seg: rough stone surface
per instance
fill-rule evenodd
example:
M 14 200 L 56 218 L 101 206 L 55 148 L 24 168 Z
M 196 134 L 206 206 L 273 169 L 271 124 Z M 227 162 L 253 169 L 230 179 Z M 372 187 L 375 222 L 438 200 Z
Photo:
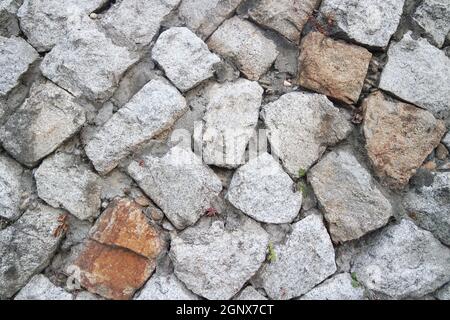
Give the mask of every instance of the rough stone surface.
M 132 177 L 145 192 L 162 210 L 175 227 L 179 229 L 183 229 L 193 224 L 212 206 L 211 201 L 222 191 L 222 186 L 221 182 L 214 172 L 202 163 L 201 159 L 191 151 L 180 147 L 173 147 L 167 154 L 160 158 L 149 154 L 142 158 L 142 162 L 138 161 L 133 161 L 128 168 L 128 172 Z
M 285 168 L 292 177 L 298 178 L 301 170 L 305 172 L 322 156 L 328 146 L 334 145 L 346 138 L 351 131 L 352 127 L 342 111 L 335 107 L 326 97 L 322 95 L 303 92 L 295 92 L 284 95 L 278 100 L 263 107 L 262 116 L 268 130 L 268 138 L 271 144 L 272 150 L 282 161 Z
M 449 299 L 450 203 L 450 65 L 449 0 L 125 0 L 0 0 L 0 299 L 73 299 L 77 300 L 230 299 L 258 300 L 277 299 L 409 299 L 420 300 Z
M 90 232 L 88 239 L 72 266 L 77 268 L 81 285 L 92 293 L 98 294 L 106 298 L 120 300 L 131 299 L 136 291 L 143 286 L 154 270 L 156 265 L 156 260 L 164 248 L 165 242 L 159 229 L 151 224 L 143 212 L 143 208 L 133 201 L 125 198 L 113 202 L 102 214 Z
M 400 42 L 392 44 L 388 52 L 388 62 L 382 73 L 379 87 L 384 90 L 392 93 L 402 99 L 429 110 L 438 118 L 448 117 L 450 114 L 449 106 L 450 96 L 450 58 L 446 56 L 444 52 L 431 45 L 428 41 L 422 38 L 414 40 L 409 32 L 407 33 Z
M 63 41 L 59 42 L 45 57 L 41 65 L 41 72 L 48 78 L 77 97 L 83 97 L 95 102 L 103 102 L 110 98 L 118 84 L 120 78 L 130 66 L 134 64 L 137 60 L 127 49 L 116 45 L 95 27 L 88 24 L 85 28 L 68 34 Z
M 61 250 L 65 251 L 70 250 L 72 246 L 77 246 L 83 243 L 88 236 L 89 232 L 92 227 L 93 223 L 90 221 L 81 220 L 72 215 L 68 215 L 66 221 L 68 228 L 66 232 L 65 237 L 61 244 Z
M 143 212 L 143 208 L 135 202 L 127 199 L 115 200 L 102 214 L 90 232 L 90 238 L 100 243 L 111 246 L 125 248 L 149 259 L 156 259 L 163 249 L 165 245 L 160 232 L 155 226 L 151 225 L 148 219 Z
M 294 183 L 286 172 L 285 173 L 279 163 L 270 155 L 266 153 L 251 160 L 246 164 L 237 170 L 232 179 L 227 195 L 227 199 L 237 208 L 246 214 L 260 222 L 276 224 L 291 223 L 298 216 L 302 202 L 302 194 L 293 190 Z
M 9 220 L 15 220 L 20 217 L 22 204 L 26 199 L 24 196 L 31 194 L 32 184 L 31 177 L 16 161 L 5 155 L 0 155 L 0 217 Z
M 274 62 L 278 55 L 276 44 L 271 40 L 265 37 L 264 33 L 258 27 L 251 23 L 237 17 L 233 17 L 222 24 L 212 35 L 207 42 L 210 49 L 235 63 L 242 73 L 250 80 L 258 80 L 270 67 Z
M 33 277 L 28 283 L 16 296 L 13 300 L 72 300 L 72 295 L 61 288 L 54 285 L 48 278 L 41 274 L 40 274 Z
M 267 246 L 269 241 L 267 233 L 254 221 L 246 218 L 235 227 L 229 227 L 220 221 L 211 222 L 206 221 L 188 229 L 172 238 L 170 256 L 174 264 L 176 276 L 191 290 L 197 294 L 211 300 L 231 299 L 257 271 L 265 259 Z
M 270 298 L 278 300 L 286 300 L 301 296 L 309 291 L 336 271 L 335 256 L 333 245 L 320 215 L 311 215 L 306 218 L 292 225 L 292 232 L 289 236 L 285 244 L 277 244 L 273 245 L 273 249 L 277 256 L 274 262 L 269 263 L 265 265 L 258 276 L 261 280 L 262 285 Z
M 132 48 L 140 48 L 149 45 L 158 32 L 162 21 L 180 2 L 180 0 L 122 0 L 115 6 L 109 9 L 101 19 L 101 23 L 106 33 L 118 42 L 128 45 Z
M 82 286 L 91 292 L 102 296 L 109 299 L 122 300 L 131 299 L 135 291 L 139 288 L 143 286 L 154 270 L 155 264 L 153 260 L 150 260 L 127 249 L 107 246 L 91 240 L 88 240 L 79 256 L 73 264 L 80 269 L 80 282 Z
M 330 233 L 334 242 L 338 243 L 360 238 L 362 236 L 387 224 L 393 212 L 390 202 L 385 197 L 377 186 L 376 183 L 368 171 L 363 167 L 349 150 L 342 149 L 330 153 L 323 158 L 308 174 L 308 178 L 320 203 L 323 208 L 325 217 L 328 223 Z
M 439 300 L 444 300 L 449 301 L 450 299 L 450 283 L 449 283 L 440 289 L 435 293 L 435 297 Z
M 445 136 L 443 140 L 442 141 L 445 146 L 449 149 L 450 149 L 450 132 L 448 132 Z
M 18 11 L 18 16 L 20 20 L 20 25 L 21 29 L 27 37 L 27 41 L 40 52 L 49 51 L 58 43 L 65 38 L 73 25 L 72 20 L 85 15 L 87 15 L 107 2 L 107 0 L 25 0 Z
M 432 183 L 422 185 L 410 190 L 406 196 L 404 202 L 405 208 L 409 214 L 420 227 L 431 232 L 446 245 L 450 246 L 450 172 L 432 173 Z
M 20 30 L 16 14 L 21 4 L 22 0 L 2 0 L 0 3 L 0 36 L 5 37 L 16 36 L 20 34 Z
M 294 42 L 299 42 L 302 30 L 305 24 L 309 19 L 313 12 L 320 5 L 320 0 L 309 0 L 305 1 L 295 0 L 262 0 L 255 3 L 248 12 L 250 17 L 259 24 L 277 31 L 278 32 L 288 39 Z
M 48 264 L 59 244 L 62 235 L 55 236 L 54 231 L 59 225 L 58 219 L 65 213 L 61 210 L 52 208 L 38 203 L 35 208 L 27 210 L 15 223 L 5 229 L 0 231 L 0 298 L 10 298 L 26 284 L 32 276 L 42 271 Z
M 397 299 L 406 298 L 419 298 L 438 289 L 450 280 L 450 249 L 444 246 L 427 231 L 421 230 L 412 222 L 408 220 L 403 220 L 398 224 L 392 225 L 384 229 L 370 238 L 355 259 L 351 270 L 356 273 L 358 281 L 362 282 L 366 288 L 376 293 Z
M 300 298 L 300 300 L 364 300 L 364 290 L 361 286 L 355 287 L 352 284 L 352 276 L 348 273 L 342 273 L 332 277 L 316 287 Z
M 76 300 L 89 301 L 94 300 L 92 301 L 100 300 L 104 300 L 104 299 L 98 296 L 87 291 L 83 291 L 79 293 L 78 293 L 75 299 Z
M 299 84 L 304 87 L 331 97 L 348 104 L 353 104 L 357 102 L 361 93 L 372 55 L 369 51 L 363 48 L 340 41 L 336 41 L 318 32 L 312 32 L 303 39 L 300 47 L 299 70 Z
M 146 85 L 99 130 L 92 140 L 88 142 L 85 149 L 86 153 L 93 163 L 98 172 L 104 174 L 109 172 L 116 167 L 118 163 L 141 145 L 172 126 L 177 119 L 187 110 L 186 102 L 184 98 L 173 86 L 162 80 L 152 80 Z
M 234 300 L 254 301 L 261 301 L 268 300 L 266 297 L 261 294 L 252 286 L 248 286 L 243 290 L 239 294 Z
M 391 187 L 398 188 L 404 187 L 415 173 L 416 169 L 420 167 L 428 156 L 438 145 L 446 130 L 444 122 L 436 120 L 433 115 L 429 112 L 411 105 L 388 99 L 379 91 L 370 96 L 363 102 L 364 114 L 364 132 L 366 140 L 366 150 L 378 176 L 387 182 Z
M 35 173 L 36 184 L 39 197 L 45 201 L 50 205 L 57 208 L 62 207 L 81 220 L 86 220 L 95 218 L 99 213 L 101 202 L 101 188 L 100 179 L 89 167 L 74 156 L 62 153 L 58 153 L 43 161 Z
M 191 31 L 183 27 L 175 27 L 166 31 L 161 34 L 152 50 L 152 58 L 162 67 L 165 72 L 167 77 L 182 91 L 187 91 L 196 86 L 203 81 L 212 77 L 214 70 L 214 65 L 220 62 L 220 58 L 216 55 L 210 52 L 206 44 Z
M 243 0 L 182 0 L 182 1 L 179 7 L 179 15 L 181 19 L 186 25 L 190 29 L 197 33 L 202 39 L 206 39 L 221 25 L 224 20 L 229 18 Z
M 14 88 L 18 85 L 21 78 L 29 69 L 31 64 L 35 62 L 40 57 L 33 47 L 29 45 L 26 41 L 18 37 L 7 38 L 0 36 L 0 68 L 2 71 L 0 75 L 0 97 L 5 96 Z
M 448 0 L 424 0 L 421 4 L 417 9 L 412 18 L 425 30 L 425 32 L 429 35 L 433 41 L 438 47 L 442 47 L 450 30 L 450 6 Z
M 43 158 L 51 153 L 65 141 L 77 132 L 86 121 L 85 110 L 76 102 L 75 98 L 68 93 L 52 83 L 48 81 L 43 83 L 37 83 L 32 87 L 29 98 L 23 104 L 8 120 L 0 130 L 0 139 L 5 149 L 17 160 L 23 164 L 29 166 L 34 166 Z
M 235 168 L 244 163 L 245 163 L 245 152 L 251 137 L 255 134 L 262 100 L 263 90 L 258 83 L 249 81 L 245 79 L 240 79 L 234 83 L 214 84 L 208 92 L 209 102 L 204 117 L 205 126 L 203 134 L 203 160 L 208 164 L 223 167 Z
M 387 46 L 392 35 L 396 32 L 403 10 L 405 0 L 387 0 L 383 1 L 359 0 L 324 0 L 321 5 L 320 12 L 325 18 L 332 18 L 334 22 L 333 27 L 336 29 L 331 32 L 343 33 L 349 38 L 359 43 L 369 46 L 383 48 Z
M 168 274 L 156 273 L 147 283 L 139 294 L 134 300 L 199 300 L 199 297 L 198 297 L 187 289 L 183 283 L 172 273 Z

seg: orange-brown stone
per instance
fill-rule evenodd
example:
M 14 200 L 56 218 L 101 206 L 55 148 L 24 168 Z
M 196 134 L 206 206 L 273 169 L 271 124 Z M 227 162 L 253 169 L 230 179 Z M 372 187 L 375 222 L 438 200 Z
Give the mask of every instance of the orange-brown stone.
M 339 41 L 334 40 L 318 32 L 312 32 L 305 37 L 301 43 L 299 63 L 299 84 L 304 87 L 323 94 L 349 104 L 352 104 L 357 102 L 361 93 L 372 55 L 369 51 L 364 48 Z
M 407 185 L 410 179 L 415 173 L 418 168 L 422 166 L 427 157 L 439 144 L 446 131 L 444 122 L 435 118 L 432 113 L 412 105 L 391 99 L 376 91 L 363 101 L 364 119 L 363 127 L 366 140 L 366 149 L 375 171 L 381 180 L 392 188 L 400 189 Z
M 127 249 L 112 247 L 98 243 L 92 240 L 88 240 L 82 252 L 74 264 L 80 269 L 80 281 L 81 285 L 91 292 L 96 293 L 108 299 L 121 300 L 131 299 L 137 289 L 142 287 L 155 269 L 155 260 L 150 260 Z
M 149 221 L 143 212 L 142 207 L 135 202 L 127 199 L 123 199 L 114 202 L 104 211 L 91 231 L 91 238 L 103 244 L 125 248 L 150 259 L 156 258 L 160 253 L 163 247 L 164 243 L 161 237 L 160 231 L 153 225 Z

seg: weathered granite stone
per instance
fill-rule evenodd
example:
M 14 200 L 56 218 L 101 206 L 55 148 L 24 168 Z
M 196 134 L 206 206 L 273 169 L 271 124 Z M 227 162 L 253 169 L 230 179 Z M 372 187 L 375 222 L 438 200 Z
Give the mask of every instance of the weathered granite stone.
M 92 240 L 87 240 L 82 251 L 74 263 L 72 267 L 79 271 L 81 285 L 92 293 L 98 294 L 108 299 L 121 300 L 131 299 L 137 289 L 142 287 L 155 269 L 155 262 L 124 248 L 104 245 Z
M 265 259 L 268 242 L 268 235 L 257 223 L 247 218 L 243 218 L 236 226 L 224 226 L 223 221 L 215 221 L 211 223 L 208 219 L 202 221 L 194 227 L 189 228 L 172 238 L 170 256 L 174 264 L 176 276 L 193 292 L 210 300 L 223 300 L 232 298 L 257 271 Z
M 413 16 L 414 21 L 419 24 L 431 38 L 438 47 L 442 47 L 450 30 L 450 6 L 448 0 L 424 0 L 417 9 Z
M 336 271 L 335 259 L 335 255 L 332 243 L 324 224 L 321 215 L 311 215 L 306 218 L 296 223 L 292 227 L 293 229 L 285 244 L 277 244 L 273 245 L 273 250 L 276 254 L 276 259 L 264 266 L 258 276 L 261 280 L 262 286 L 268 294 L 270 298 L 278 300 L 286 300 L 301 296 L 309 291 Z
M 207 164 L 222 167 L 234 168 L 245 163 L 245 152 L 250 139 L 255 133 L 259 115 L 259 110 L 262 102 L 263 90 L 258 83 L 249 81 L 245 79 L 240 79 L 235 82 L 229 82 L 222 84 L 214 84 L 207 93 L 209 100 L 204 117 L 205 126 L 203 134 L 203 159 Z
M 258 221 L 265 223 L 280 224 L 293 222 L 299 213 L 302 202 L 302 194 L 293 190 L 294 183 L 287 173 L 285 173 L 279 163 L 270 155 L 266 153 L 251 160 L 246 164 L 238 169 L 234 175 L 228 190 L 227 197 L 228 201 L 243 212 Z
M 162 72 L 155 69 L 155 64 L 151 58 L 151 55 L 148 54 L 142 58 L 139 62 L 130 67 L 121 79 L 117 89 L 116 90 L 110 100 L 111 104 L 116 108 L 120 108 L 123 106 L 150 81 L 156 79 L 160 79 Z M 107 102 L 105 105 L 109 104 Z
M 90 232 L 90 239 L 86 241 L 82 250 L 74 262 L 73 267 L 79 269 L 80 284 L 89 291 L 100 295 L 106 298 L 120 300 L 132 298 L 136 290 L 142 287 L 155 269 L 157 258 L 164 248 L 165 244 L 160 230 L 151 224 L 138 204 L 128 199 L 121 199 L 113 202 L 102 214 Z
M 363 48 L 340 41 L 333 40 L 318 32 L 311 32 L 301 41 L 299 64 L 299 84 L 304 87 L 331 97 L 348 104 L 353 104 L 357 102 L 361 93 L 372 55 L 369 51 Z
M 91 293 L 87 291 L 83 291 L 79 293 L 76 296 L 75 300 L 89 301 L 92 300 L 104 300 L 103 298 L 97 295 Z
M 103 200 L 110 201 L 118 197 L 122 198 L 130 194 L 130 190 L 132 190 L 137 187 L 133 180 L 125 173 L 117 169 L 115 169 L 107 175 L 102 177 L 102 195 L 101 197 Z
M 110 98 L 118 84 L 121 77 L 129 67 L 137 61 L 137 57 L 133 55 L 125 48 L 116 45 L 93 25 L 87 23 L 85 26 L 83 23 L 79 30 L 70 33 L 49 52 L 45 57 L 41 65 L 41 72 L 48 78 L 77 97 L 83 97 L 96 102 L 103 102 Z
M 404 219 L 398 224 L 392 225 L 382 230 L 369 238 L 356 257 L 353 263 L 352 271 L 356 274 L 358 281 L 362 282 L 366 288 L 377 294 L 397 299 L 408 298 L 419 298 L 438 289 L 450 280 L 450 250 L 433 237 L 431 233 L 420 229 L 411 221 Z
M 448 132 L 445 136 L 442 141 L 445 146 L 449 149 L 450 149 L 450 132 Z
M 266 297 L 261 294 L 252 286 L 247 286 L 245 289 L 240 292 L 238 296 L 233 299 L 236 300 L 255 301 L 261 301 L 268 300 Z
M 74 97 L 51 82 L 47 81 L 43 83 L 37 83 L 32 87 L 29 98 L 23 104 L 8 120 L 0 130 L 0 139 L 5 149 L 17 160 L 23 164 L 29 166 L 34 166 L 43 158 L 51 153 L 56 149 L 65 141 L 79 131 L 86 120 L 85 111 L 77 102 Z
M 353 279 L 349 273 L 342 273 L 334 276 L 316 287 L 300 298 L 300 300 L 364 300 L 364 289 L 360 285 L 354 286 L 352 284 Z
M 250 17 L 259 24 L 277 31 L 278 32 L 291 41 L 298 43 L 304 26 L 309 19 L 313 12 L 320 5 L 320 0 L 268 0 L 255 1 L 248 13 Z
M 101 182 L 99 177 L 89 167 L 78 158 L 72 155 L 62 153 L 58 153 L 46 159 L 35 172 L 36 185 L 39 197 L 45 201 L 50 205 L 57 208 L 62 207 L 81 220 L 87 220 L 92 219 L 98 216 L 101 204 Z
M 308 174 L 308 178 L 324 211 L 324 215 L 328 223 L 331 236 L 334 242 L 339 243 L 359 238 L 365 234 L 386 225 L 393 213 L 391 205 L 377 186 L 375 181 L 367 170 L 363 167 L 349 150 L 341 149 L 332 152 L 325 156 Z
M 408 184 L 410 179 L 432 151 L 437 147 L 446 130 L 444 122 L 435 119 L 431 113 L 411 105 L 388 99 L 380 92 L 376 92 L 363 101 L 364 117 L 364 132 L 366 140 L 366 150 L 378 176 L 393 188 L 401 188 Z
M 32 276 L 42 271 L 49 263 L 61 240 L 62 234 L 56 235 L 55 231 L 60 224 L 59 219 L 64 213 L 64 211 L 46 206 L 42 204 L 38 204 L 35 208 L 27 210 L 15 223 L 5 229 L 0 231 L 0 298 L 10 298 L 27 283 Z
M 220 62 L 220 58 L 216 55 L 210 52 L 206 44 L 191 31 L 183 27 L 174 27 L 161 34 L 152 50 L 152 58 L 162 67 L 165 72 L 167 77 L 182 91 L 188 91 L 203 81 L 213 77 L 214 65 Z
M 323 0 L 319 11 L 325 20 L 332 19 L 333 27 L 331 33 L 343 33 L 349 38 L 361 44 L 373 47 L 384 48 L 389 44 L 390 39 L 397 29 L 402 15 L 405 0 L 388 0 L 382 1 L 360 0 Z
M 199 300 L 199 297 L 194 294 L 186 288 L 186 286 L 172 273 L 168 274 L 158 273 L 154 274 L 141 291 L 138 296 L 133 299 L 136 300 Z
M 118 43 L 127 45 L 133 49 L 143 47 L 149 45 L 158 32 L 162 21 L 180 2 L 180 0 L 122 0 L 108 10 L 101 18 L 101 23 L 106 33 Z
M 93 225 L 92 221 L 81 220 L 72 215 L 68 215 L 66 221 L 68 228 L 65 234 L 65 238 L 63 240 L 61 244 L 61 250 L 65 251 L 69 251 L 73 246 L 77 246 L 81 244 L 88 238 L 89 232 Z
M 432 182 L 428 184 L 417 186 L 409 191 L 404 200 L 404 205 L 411 218 L 422 228 L 431 232 L 446 245 L 450 246 L 450 172 L 432 173 Z
M 306 172 L 322 155 L 328 146 L 334 145 L 346 138 L 351 131 L 352 127 L 342 111 L 335 107 L 326 97 L 322 95 L 303 92 L 293 92 L 282 96 L 279 100 L 264 106 L 261 115 L 265 123 L 268 130 L 268 138 L 271 144 L 272 150 L 282 161 L 285 168 L 292 177 L 298 178 L 301 171 Z
M 149 259 L 156 259 L 163 249 L 165 244 L 161 236 L 161 232 L 153 225 L 145 215 L 142 207 L 135 202 L 127 199 L 120 199 L 112 202 L 108 208 L 103 212 L 90 232 L 90 238 L 100 243 L 111 246 L 125 248 L 130 250 Z
M 444 118 L 450 115 L 449 100 L 450 102 L 450 58 L 446 56 L 444 52 L 431 45 L 427 40 L 421 38 L 417 40 L 413 39 L 410 33 L 407 33 L 400 42 L 392 44 L 388 52 L 388 62 L 383 70 L 380 81 L 379 87 L 384 90 L 392 93 L 400 98 L 430 111 L 438 118 Z
M 20 20 L 20 27 L 26 36 L 29 43 L 40 52 L 48 51 L 61 41 L 65 39 L 72 26 L 72 20 L 82 16 L 86 16 L 107 2 L 107 0 L 24 0 L 17 14 Z
M 222 23 L 225 20 L 231 17 L 238 6 L 243 0 L 182 0 L 182 1 L 179 7 L 178 13 L 181 19 L 189 29 L 193 30 L 198 36 L 204 40 L 208 38 Z
M 72 300 L 72 295 L 61 288 L 54 285 L 48 278 L 41 274 L 40 274 L 33 277 L 24 288 L 21 289 L 14 299 L 15 300 Z
M 108 173 L 118 165 L 119 161 L 127 156 L 141 145 L 172 126 L 177 119 L 187 110 L 185 99 L 175 88 L 165 81 L 161 80 L 152 80 L 146 85 L 99 130 L 92 140 L 88 142 L 85 149 L 87 155 L 93 163 L 97 171 L 103 174 Z
M 2 71 L 0 74 L 0 97 L 5 96 L 18 85 L 21 78 L 29 69 L 31 64 L 35 62 L 39 57 L 39 55 L 34 48 L 29 45 L 26 41 L 18 37 L 7 38 L 0 36 L 0 68 Z
M 448 283 L 448 284 L 444 286 L 435 293 L 435 297 L 439 300 L 446 300 L 446 301 L 450 300 L 450 283 Z
M 0 36 L 5 37 L 18 36 L 20 32 L 17 16 L 16 15 L 19 8 L 23 1 L 24 0 L 2 0 L 0 3 Z
M 176 228 L 183 229 L 193 224 L 212 206 L 211 201 L 222 191 L 222 183 L 212 170 L 203 164 L 201 159 L 191 151 L 181 147 L 175 146 L 167 154 L 160 158 L 149 154 L 145 156 L 140 160 L 134 161 L 128 166 L 128 172 L 131 176 L 145 192 L 162 210 L 166 216 Z
M 215 52 L 232 61 L 249 80 L 258 80 L 270 67 L 278 56 L 278 52 L 276 48 L 276 44 L 271 40 L 265 37 L 263 31 L 253 24 L 238 17 L 233 17 L 222 24 L 212 35 L 207 42 L 210 49 Z
M 15 161 L 6 155 L 0 155 L 0 217 L 9 220 L 16 220 L 20 216 L 23 203 L 32 192 L 32 178 L 30 174 Z

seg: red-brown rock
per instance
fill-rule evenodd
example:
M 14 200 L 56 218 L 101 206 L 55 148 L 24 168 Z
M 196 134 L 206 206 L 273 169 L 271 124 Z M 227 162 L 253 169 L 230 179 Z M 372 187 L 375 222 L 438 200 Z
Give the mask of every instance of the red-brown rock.
M 136 290 L 142 287 L 155 269 L 156 259 L 163 249 L 165 244 L 161 231 L 156 226 L 152 225 L 137 203 L 127 198 L 115 201 L 105 210 L 91 230 L 89 239 L 74 264 L 80 271 L 80 284 L 89 291 L 110 299 L 124 300 L 132 298 Z
M 376 92 L 363 101 L 364 117 L 364 130 L 367 152 L 377 174 L 386 184 L 395 189 L 400 189 L 406 185 L 419 167 L 423 164 L 427 157 L 438 145 L 446 131 L 444 122 L 435 118 L 431 113 L 415 106 L 387 98 L 380 92 Z
M 301 43 L 299 65 L 300 74 L 299 77 L 299 84 L 304 87 L 323 94 L 349 104 L 352 104 L 357 102 L 361 93 L 372 55 L 369 51 L 364 48 L 346 43 L 341 41 L 336 41 L 318 32 L 312 32 L 305 37 Z
M 112 247 L 101 244 L 92 240 L 88 240 L 82 252 L 74 264 L 80 269 L 80 284 L 89 291 L 100 295 L 108 299 L 121 300 L 131 299 L 137 289 L 142 287 L 155 269 L 155 261 L 147 259 L 127 249 L 117 248 Z
M 141 207 L 136 202 L 126 199 L 122 199 L 114 202 L 104 211 L 91 231 L 91 238 L 106 245 L 116 246 L 128 249 L 136 253 L 151 259 L 157 257 L 161 251 L 163 246 L 163 241 L 160 236 L 160 232 L 155 226 L 151 225 L 148 219 L 143 212 Z

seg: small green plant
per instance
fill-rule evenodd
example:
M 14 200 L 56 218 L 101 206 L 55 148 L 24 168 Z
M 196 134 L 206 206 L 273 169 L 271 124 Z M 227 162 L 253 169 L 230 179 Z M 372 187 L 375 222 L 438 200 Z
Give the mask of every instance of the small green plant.
M 301 181 L 299 183 L 298 181 L 297 190 L 301 192 L 303 197 L 306 198 L 309 194 L 309 188 L 305 182 Z
M 306 176 L 307 171 L 305 170 L 306 169 L 300 168 L 298 173 L 300 178 L 302 178 Z
M 352 274 L 351 272 L 352 283 L 351 283 L 353 288 L 359 288 L 361 285 L 358 280 L 357 277 L 356 273 L 354 271 Z
M 267 259 L 269 263 L 272 263 L 276 261 L 277 260 L 277 256 L 272 243 L 269 243 L 268 248 L 268 252 Z

